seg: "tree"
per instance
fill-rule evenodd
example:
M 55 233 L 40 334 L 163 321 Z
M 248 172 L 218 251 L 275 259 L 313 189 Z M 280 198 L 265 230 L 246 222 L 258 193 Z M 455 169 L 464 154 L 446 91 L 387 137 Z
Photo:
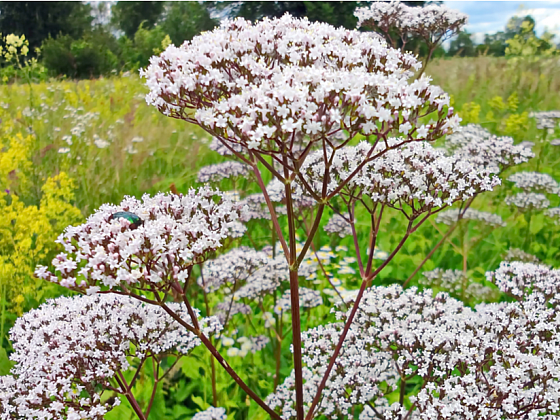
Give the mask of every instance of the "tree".
M 322 1 L 315 2 L 311 1 L 304 2 L 306 9 L 306 16 L 312 21 L 326 22 L 336 27 L 342 26 L 348 29 L 355 29 L 357 24 L 358 19 L 354 16 L 354 12 L 359 2 L 331 1 L 326 2 Z
M 476 56 L 477 52 L 470 34 L 466 31 L 461 31 L 455 39 L 451 41 L 450 47 L 447 55 L 453 56 L 470 57 Z
M 477 46 L 477 50 L 484 55 L 501 56 L 505 56 L 506 42 L 507 38 L 505 33 L 502 31 L 500 31 L 495 34 L 485 34 L 484 43 Z
M 334 1 L 330 2 L 320 1 L 316 2 L 306 1 L 240 1 L 238 2 L 213 2 L 212 7 L 216 10 L 223 11 L 230 17 L 242 17 L 249 20 L 254 21 L 267 17 L 271 18 L 280 17 L 287 13 L 295 17 L 306 17 L 313 22 L 325 22 L 337 27 L 342 26 L 348 29 L 355 29 L 357 21 L 357 19 L 354 15 L 354 11 L 360 2 L 354 2 Z
M 510 39 L 517 35 L 522 35 L 528 37 L 532 35 L 536 37 L 536 33 L 534 29 L 536 25 L 536 23 L 533 17 L 528 15 L 524 17 L 515 16 L 511 17 L 506 25 L 505 31 L 506 39 Z
M 120 1 L 112 6 L 112 23 L 119 29 L 123 31 L 128 38 L 133 38 L 136 32 L 142 23 L 145 29 L 151 29 L 156 24 L 164 9 L 164 3 L 155 1 Z
M 90 29 L 93 19 L 90 5 L 82 2 L 45 2 L 23 1 L 14 2 L 2 1 L 0 5 L 0 32 L 4 35 L 10 34 L 23 35 L 28 39 L 31 52 L 34 52 L 36 47 L 40 46 L 43 41 L 49 37 L 55 37 L 60 34 L 78 38 Z
M 553 35 L 546 31 L 540 38 L 536 36 L 535 25 L 535 20 L 530 15 L 522 17 L 515 16 L 509 19 L 504 31 L 497 32 L 496 34 L 486 34 L 484 43 L 476 47 L 479 53 L 497 56 L 512 55 L 538 55 L 555 53 L 556 49 L 553 42 Z
M 180 45 L 186 40 L 190 40 L 196 35 L 204 31 L 211 30 L 218 25 L 218 21 L 210 17 L 210 11 L 205 3 L 193 2 L 167 2 L 163 15 L 161 25 L 164 33 L 168 34 L 172 41 L 176 45 Z

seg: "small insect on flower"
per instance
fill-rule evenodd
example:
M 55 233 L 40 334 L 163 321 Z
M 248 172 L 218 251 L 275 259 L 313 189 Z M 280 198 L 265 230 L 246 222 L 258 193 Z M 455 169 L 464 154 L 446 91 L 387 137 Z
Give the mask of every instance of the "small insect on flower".
M 144 221 L 137 215 L 131 212 L 124 211 L 120 211 L 115 213 L 110 216 L 110 220 L 115 220 L 121 218 L 122 218 L 130 222 L 130 227 L 132 230 L 136 229 L 140 226 L 143 225 Z

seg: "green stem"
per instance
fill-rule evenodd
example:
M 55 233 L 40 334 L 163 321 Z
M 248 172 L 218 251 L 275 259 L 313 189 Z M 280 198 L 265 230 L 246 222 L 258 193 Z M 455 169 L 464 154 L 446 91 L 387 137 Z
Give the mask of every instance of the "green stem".
M 4 338 L 5 330 L 5 324 L 6 302 L 6 286 L 4 285 L 4 281 L 2 280 L 4 276 L 0 277 L 0 286 L 1 290 L 0 295 L 1 310 L 0 325 L 0 347 L 3 347 Z

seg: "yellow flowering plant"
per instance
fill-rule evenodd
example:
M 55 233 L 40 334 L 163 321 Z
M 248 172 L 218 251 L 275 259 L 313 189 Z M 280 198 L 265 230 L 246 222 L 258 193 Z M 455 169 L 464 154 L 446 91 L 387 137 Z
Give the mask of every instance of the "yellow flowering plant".
M 74 182 L 64 171 L 46 180 L 42 186 L 38 205 L 27 204 L 34 201 L 32 178 L 33 161 L 32 163 L 33 145 L 36 140 L 31 136 L 24 137 L 20 132 L 6 140 L 0 137 L 0 211 L 2 215 L 0 219 L 0 343 L 4 338 L 14 318 L 34 306 L 45 298 L 52 295 L 55 290 L 53 286 L 37 280 L 33 277 L 34 268 L 38 263 L 48 261 L 56 248 L 55 240 L 66 225 L 78 223 L 82 220 L 81 212 L 71 204 L 74 199 Z

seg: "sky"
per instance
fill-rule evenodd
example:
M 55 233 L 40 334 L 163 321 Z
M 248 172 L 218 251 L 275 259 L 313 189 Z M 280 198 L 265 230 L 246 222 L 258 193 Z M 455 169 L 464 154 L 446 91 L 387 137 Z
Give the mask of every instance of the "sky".
M 481 42 L 485 33 L 491 34 L 503 30 L 508 20 L 513 16 L 525 16 L 529 14 L 535 19 L 537 35 L 541 35 L 546 28 L 551 32 L 556 34 L 555 42 L 560 41 L 560 0 L 553 0 L 549 1 L 444 1 L 445 5 L 450 8 L 459 10 L 469 16 L 469 20 L 465 29 L 474 35 L 475 42 Z

